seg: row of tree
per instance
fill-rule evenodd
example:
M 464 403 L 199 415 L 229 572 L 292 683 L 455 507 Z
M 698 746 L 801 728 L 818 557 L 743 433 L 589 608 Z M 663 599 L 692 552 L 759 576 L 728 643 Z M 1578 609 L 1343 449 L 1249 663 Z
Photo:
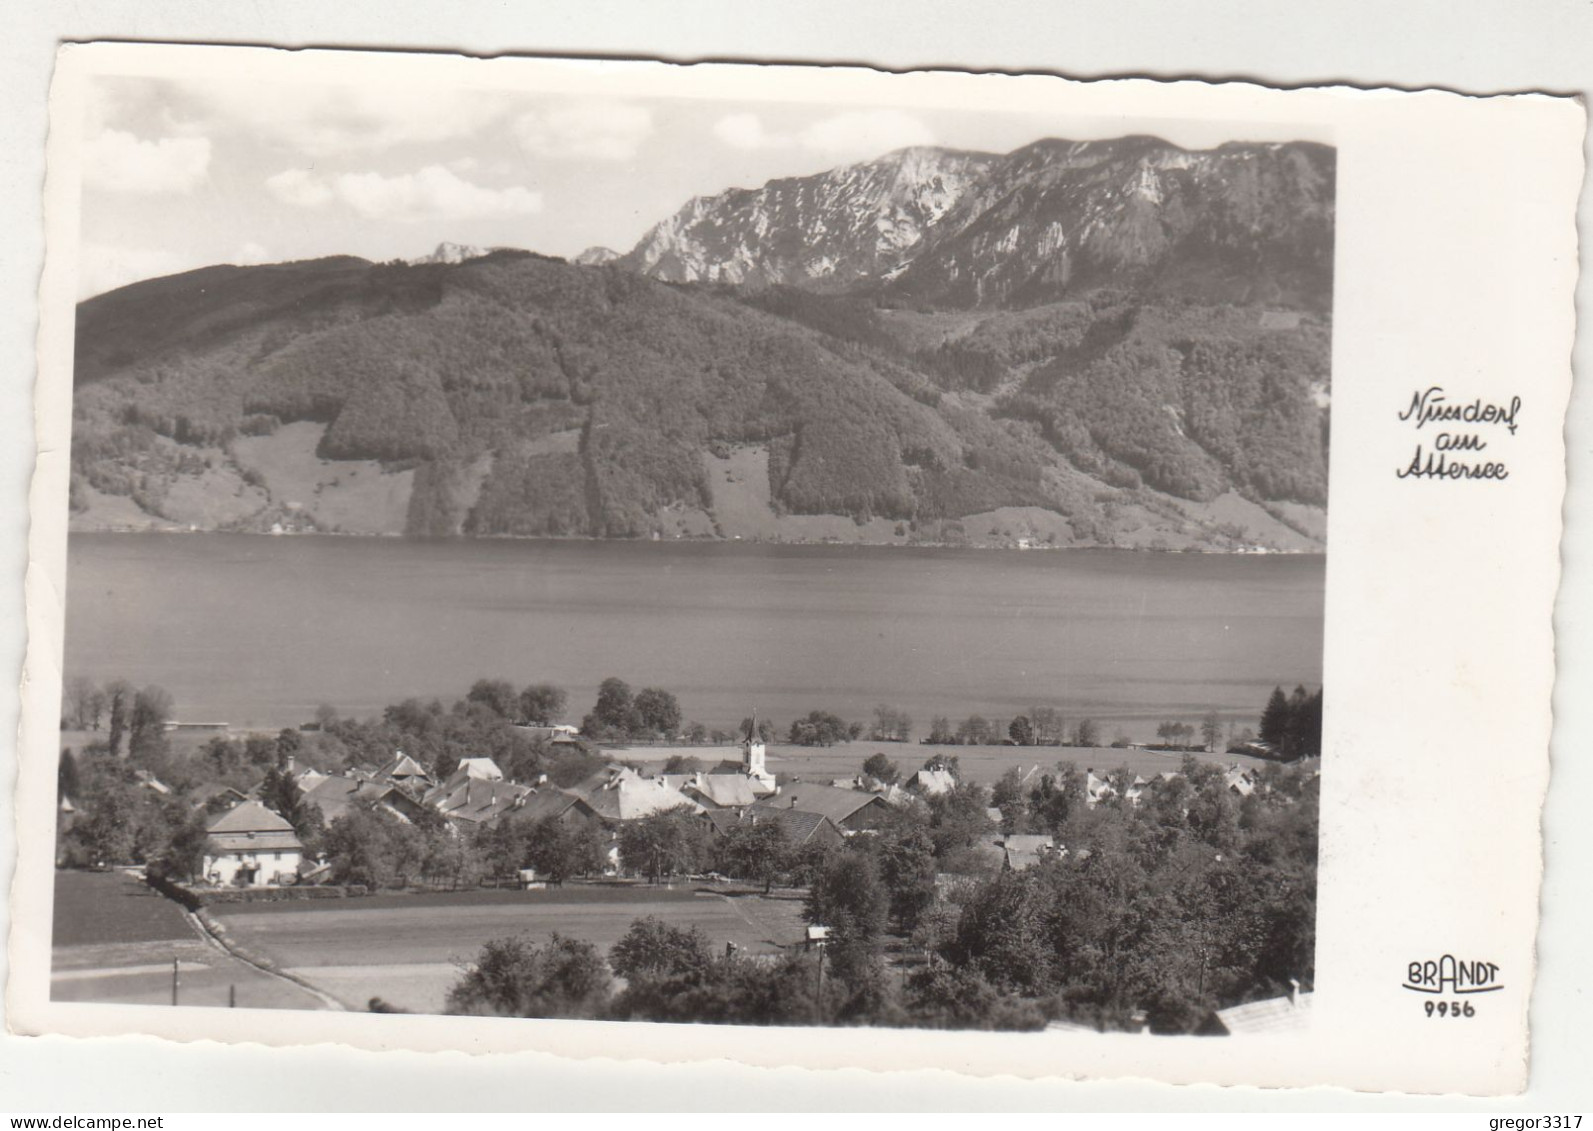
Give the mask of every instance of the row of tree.
M 1060 712 L 1053 708 L 1036 708 L 1029 713 L 1017 716 L 1009 721 L 990 719 L 976 713 L 954 725 L 948 717 L 938 716 L 933 719 L 925 743 L 933 745 L 1000 745 L 1097 747 L 1104 744 L 1100 725 L 1091 718 L 1081 718 L 1069 726 Z M 1128 746 L 1127 737 L 1119 735 L 1113 741 L 1114 746 Z
M 146 749 L 163 740 L 165 724 L 173 718 L 174 704 L 170 693 L 155 684 L 138 689 L 124 679 L 115 679 L 101 686 L 81 676 L 68 681 L 64 688 L 62 729 L 98 732 L 103 724 L 108 728 L 107 745 L 111 753 L 117 754 Z

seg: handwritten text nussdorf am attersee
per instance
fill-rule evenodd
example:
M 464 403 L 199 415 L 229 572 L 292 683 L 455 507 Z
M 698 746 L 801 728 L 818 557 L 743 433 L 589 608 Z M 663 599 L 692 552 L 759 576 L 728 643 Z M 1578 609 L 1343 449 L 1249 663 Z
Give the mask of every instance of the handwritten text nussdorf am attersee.
M 1490 443 L 1516 434 L 1522 403 L 1518 395 L 1503 403 L 1478 398 L 1452 402 L 1440 385 L 1413 392 L 1408 408 L 1398 414 L 1398 419 L 1411 424 L 1421 437 L 1408 464 L 1395 472 L 1399 479 L 1505 480 L 1510 476 L 1506 463 L 1491 452 L 1487 458 L 1476 458 L 1489 449 Z

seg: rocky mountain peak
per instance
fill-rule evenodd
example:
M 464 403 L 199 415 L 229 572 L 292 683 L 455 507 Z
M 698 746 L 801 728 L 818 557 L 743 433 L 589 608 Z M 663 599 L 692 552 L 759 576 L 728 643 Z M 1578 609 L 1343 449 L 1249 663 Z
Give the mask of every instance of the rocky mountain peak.
M 444 240 L 428 255 L 413 258 L 406 261 L 411 265 L 436 264 L 457 264 L 488 255 L 493 250 L 473 245 L 462 244 Z
M 573 263 L 584 266 L 601 266 L 614 261 L 620 258 L 620 253 L 605 246 L 595 245 L 584 250 L 572 259 Z

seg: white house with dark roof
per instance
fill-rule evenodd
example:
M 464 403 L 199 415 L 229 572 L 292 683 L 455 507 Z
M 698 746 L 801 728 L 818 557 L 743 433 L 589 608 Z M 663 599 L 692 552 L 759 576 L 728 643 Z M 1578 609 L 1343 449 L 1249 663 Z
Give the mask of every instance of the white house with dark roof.
M 207 881 L 220 885 L 267 886 L 295 881 L 304 849 L 289 822 L 257 801 L 247 801 L 219 815 L 207 828 L 202 870 Z

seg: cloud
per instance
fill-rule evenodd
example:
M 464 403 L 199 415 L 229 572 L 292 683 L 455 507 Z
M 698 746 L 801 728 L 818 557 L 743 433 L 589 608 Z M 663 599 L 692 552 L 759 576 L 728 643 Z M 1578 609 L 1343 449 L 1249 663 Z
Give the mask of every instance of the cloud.
M 903 147 L 935 144 L 935 133 L 920 119 L 899 109 L 845 111 L 814 121 L 802 129 L 791 132 L 769 131 L 757 114 L 745 112 L 728 115 L 718 120 L 712 128 L 714 135 L 725 144 L 741 150 L 799 149 L 819 154 L 834 160 L 854 160 L 872 158 Z
M 288 169 L 266 178 L 265 184 L 269 192 L 280 201 L 297 207 L 316 208 L 330 203 L 335 195 L 324 179 L 301 169 Z
M 628 160 L 634 157 L 642 143 L 654 133 L 653 113 L 648 107 L 628 103 L 594 101 L 569 103 L 525 112 L 514 121 L 515 134 L 523 148 L 536 155 L 555 159 L 582 158 L 610 161 Z
M 744 112 L 724 116 L 712 128 L 712 132 L 724 143 L 734 148 L 746 150 L 754 150 L 791 146 L 795 140 L 793 136 L 773 134 L 767 132 L 760 118 L 754 113 Z
M 401 86 L 313 86 L 273 84 L 266 98 L 251 84 L 233 83 L 184 88 L 185 114 L 211 131 L 238 130 L 255 139 L 269 141 L 313 158 L 384 151 L 401 145 L 471 138 L 508 111 L 505 96 L 486 91 L 441 89 L 424 83 Z
M 540 212 L 543 206 L 542 195 L 517 185 L 496 190 L 471 183 L 442 165 L 429 165 L 415 172 L 389 176 L 377 172 L 345 173 L 329 178 L 299 170 L 287 170 L 266 179 L 267 188 L 280 200 L 299 207 L 318 208 L 336 199 L 366 219 L 407 222 L 429 219 L 459 220 L 492 219 Z
M 87 186 L 104 191 L 141 194 L 188 193 L 205 180 L 211 157 L 211 142 L 205 137 L 164 137 L 152 140 L 143 140 L 125 131 L 106 128 L 84 147 L 84 179 Z

